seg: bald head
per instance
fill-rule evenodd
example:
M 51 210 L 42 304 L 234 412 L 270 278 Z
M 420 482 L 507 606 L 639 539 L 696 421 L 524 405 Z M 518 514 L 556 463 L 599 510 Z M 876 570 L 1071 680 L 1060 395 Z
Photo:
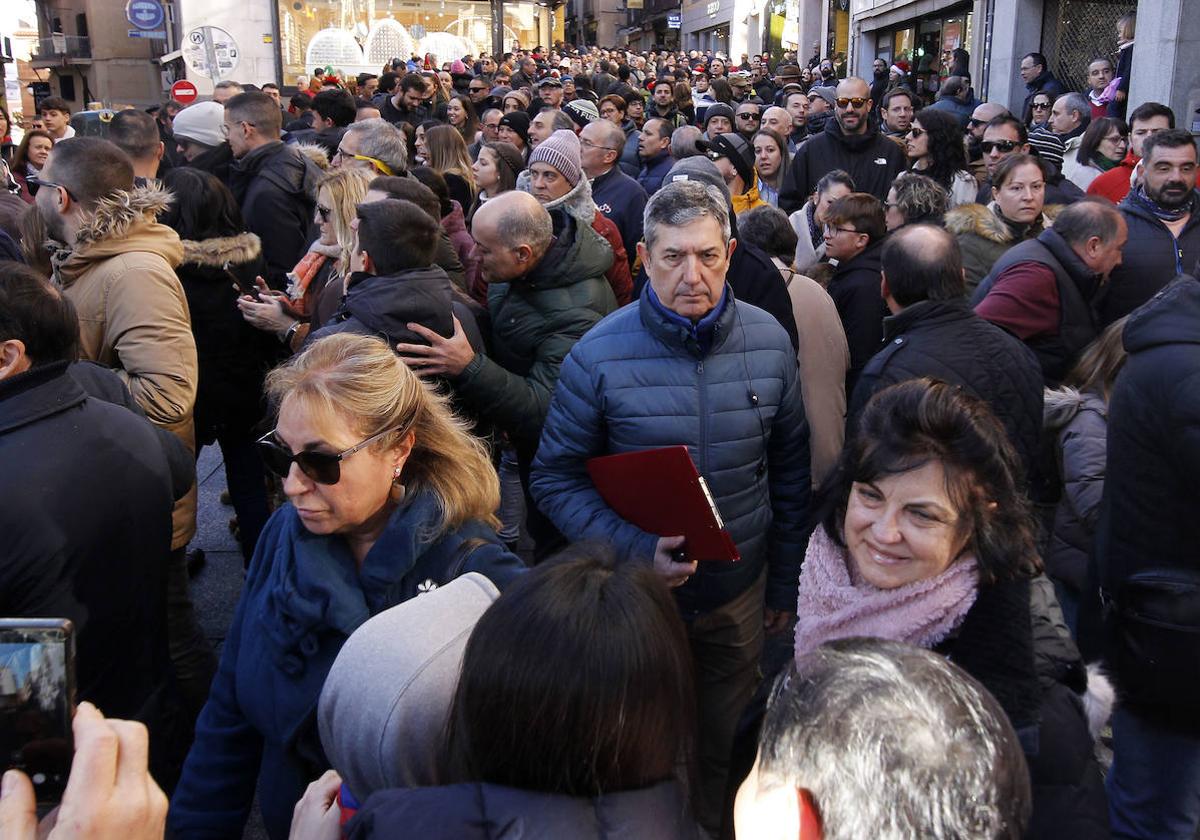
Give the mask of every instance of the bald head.
M 763 113 L 761 124 L 762 128 L 775 131 L 785 139 L 789 136 L 792 130 L 793 119 L 791 114 L 784 108 L 777 106 L 768 107 Z
M 867 132 L 869 124 L 869 114 L 873 106 L 868 85 L 864 80 L 856 77 L 849 77 L 837 85 L 836 95 L 838 103 L 835 107 L 835 115 L 844 135 L 861 135 Z
M 972 112 L 969 130 L 974 139 L 982 140 L 987 124 L 994 118 L 1010 114 L 1008 109 L 996 103 L 982 103 Z
M 553 228 L 549 214 L 532 194 L 513 189 L 490 199 L 477 210 L 472 221 L 472 235 L 476 242 L 476 253 L 479 258 L 484 279 L 489 283 L 509 282 L 524 276 L 539 264 L 553 240 Z
M 881 256 L 884 297 L 893 313 L 922 300 L 945 301 L 962 297 L 965 291 L 962 258 L 957 239 L 944 229 L 931 225 L 920 224 L 906 226 L 892 233 L 886 241 Z

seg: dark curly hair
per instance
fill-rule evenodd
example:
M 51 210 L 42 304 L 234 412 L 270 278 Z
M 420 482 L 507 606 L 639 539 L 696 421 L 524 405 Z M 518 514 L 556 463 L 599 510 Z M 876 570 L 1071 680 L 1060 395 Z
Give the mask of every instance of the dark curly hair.
M 916 114 L 913 121 L 915 127 L 918 123 L 928 136 L 928 150 L 929 164 L 928 168 L 916 171 L 929 177 L 949 191 L 956 172 L 967 168 L 967 163 L 962 130 L 957 119 L 946 112 L 926 108 Z
M 932 461 L 940 461 L 945 471 L 949 496 L 959 513 L 959 534 L 978 561 L 981 585 L 1037 574 L 1041 566 L 1035 543 L 1034 521 L 1024 492 L 1022 465 L 1002 426 L 984 401 L 944 382 L 923 378 L 898 383 L 875 394 L 862 412 L 833 472 L 827 477 L 818 495 L 817 518 L 834 541 L 844 546 L 843 525 L 852 485 L 910 471 Z

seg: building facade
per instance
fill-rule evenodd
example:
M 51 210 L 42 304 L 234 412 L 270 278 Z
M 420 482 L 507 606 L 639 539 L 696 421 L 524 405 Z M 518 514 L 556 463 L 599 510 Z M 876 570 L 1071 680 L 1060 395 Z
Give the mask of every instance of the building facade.
M 126 105 L 144 107 L 162 100 L 166 92 L 160 59 L 170 49 L 175 32 L 171 7 L 152 3 L 162 12 L 154 29 L 136 25 L 127 14 L 127 0 L 38 0 L 36 6 L 38 39 L 29 64 L 34 71 L 45 71 L 39 98 L 46 95 L 59 96 L 71 104 L 74 110 L 83 110 L 91 103 L 101 103 L 108 107 Z

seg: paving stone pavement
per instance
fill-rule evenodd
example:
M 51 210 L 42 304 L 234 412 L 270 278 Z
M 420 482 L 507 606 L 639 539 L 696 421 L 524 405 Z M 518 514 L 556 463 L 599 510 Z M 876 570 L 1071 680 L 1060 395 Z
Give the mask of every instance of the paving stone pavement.
M 200 548 L 206 552 L 206 564 L 191 582 L 191 593 L 200 626 L 219 656 L 237 603 L 243 580 L 243 559 L 236 540 L 229 530 L 228 523 L 233 514 L 232 507 L 220 504 L 220 494 L 227 487 L 220 449 L 214 445 L 203 448 L 197 463 L 197 478 L 199 485 L 197 532 L 190 545 L 191 549 Z M 244 840 L 268 840 L 256 802 L 244 834 Z

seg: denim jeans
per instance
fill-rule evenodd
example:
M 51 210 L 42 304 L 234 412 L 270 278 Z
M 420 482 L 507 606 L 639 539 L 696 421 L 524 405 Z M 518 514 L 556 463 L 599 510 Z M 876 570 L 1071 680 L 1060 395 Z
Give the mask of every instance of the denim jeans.
M 1129 709 L 1118 708 L 1113 718 L 1113 763 L 1106 781 L 1113 838 L 1166 840 L 1193 840 L 1200 824 L 1200 734 L 1165 728 Z

